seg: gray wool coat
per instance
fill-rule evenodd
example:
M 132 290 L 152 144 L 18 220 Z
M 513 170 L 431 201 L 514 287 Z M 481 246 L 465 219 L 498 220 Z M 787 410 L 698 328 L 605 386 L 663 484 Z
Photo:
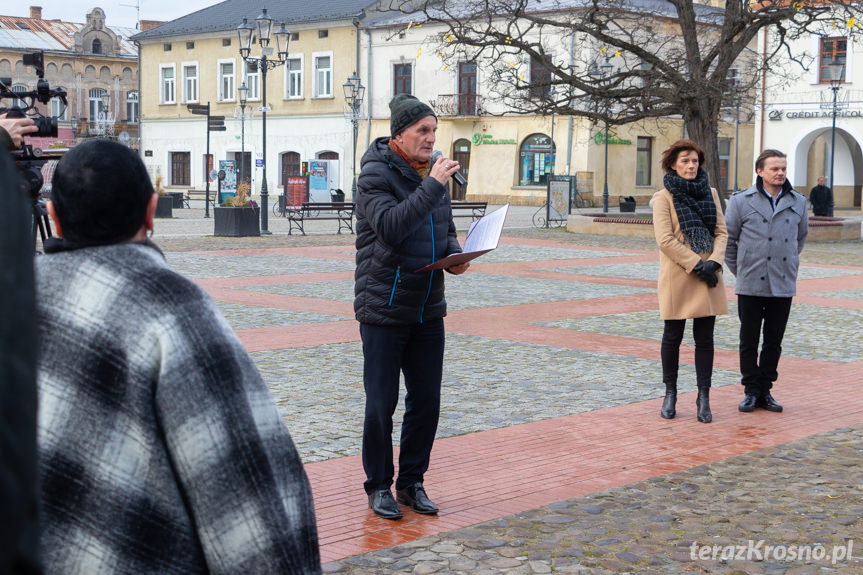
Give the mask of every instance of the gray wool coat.
M 808 233 L 807 199 L 793 189 L 787 181 L 784 187 L 785 193 L 780 198 L 775 211 L 766 195 L 760 190 L 761 178 L 758 177 L 754 186 L 733 195 L 728 205 L 725 217 L 728 239 L 724 262 L 736 277 L 735 293 L 739 295 L 770 297 L 793 297 L 796 293 L 796 283 L 799 264 L 799 254 L 802 250 Z

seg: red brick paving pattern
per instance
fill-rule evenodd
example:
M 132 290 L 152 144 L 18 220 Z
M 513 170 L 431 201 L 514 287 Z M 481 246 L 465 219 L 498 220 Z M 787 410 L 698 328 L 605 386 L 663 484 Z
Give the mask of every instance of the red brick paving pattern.
M 863 360 L 842 364 L 786 357 L 781 362 L 777 399 L 786 406 L 783 415 L 759 410 L 748 415 L 737 412 L 741 390 L 736 385 L 715 389 L 711 397 L 715 421 L 707 427 L 695 420 L 694 394 L 680 395 L 677 420 L 666 421 L 658 416 L 660 399 L 438 440 L 425 485 L 442 510 L 438 517 L 419 516 L 407 510 L 403 520 L 396 522 L 379 519 L 368 510 L 361 488 L 362 466 L 358 455 L 306 465 L 314 490 L 322 559 L 327 562 L 466 526 L 759 449 L 863 421 Z M 656 341 L 551 328 L 531 324 L 552 320 L 658 309 L 655 293 L 454 311 L 447 316 L 447 332 L 658 360 L 658 345 Z M 197 280 L 218 301 L 319 313 L 345 318 L 339 321 L 238 331 L 238 335 L 250 352 L 355 341 L 360 338 L 351 303 L 249 291 L 238 287 L 352 279 L 352 272 L 325 273 Z M 552 272 L 546 269 L 657 261 L 657 252 L 579 247 L 597 253 L 597 258 L 484 264 L 476 259 L 469 272 L 654 288 L 653 281 Z M 797 303 L 857 310 L 863 309 L 863 301 L 822 297 L 816 294 L 863 288 L 863 274 L 799 281 Z M 352 245 L 319 247 L 205 252 L 209 255 L 282 255 L 353 261 Z M 737 353 L 717 350 L 715 366 L 722 369 L 737 370 Z M 503 239 L 504 243 L 570 249 L 574 246 L 541 240 Z M 825 388 L 843 401 L 826 404 L 821 400 Z M 626 256 L 604 257 L 605 252 L 627 252 Z M 683 351 L 682 362 L 692 357 L 691 351 Z M 734 300 L 733 289 L 728 287 L 729 299 Z

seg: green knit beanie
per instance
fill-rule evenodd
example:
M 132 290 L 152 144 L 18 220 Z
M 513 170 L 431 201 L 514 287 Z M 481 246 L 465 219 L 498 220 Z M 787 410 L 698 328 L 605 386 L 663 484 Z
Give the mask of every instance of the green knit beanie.
M 397 95 L 390 101 L 389 105 L 391 112 L 391 135 L 394 136 L 426 116 L 436 116 L 432 108 L 411 95 L 402 93 Z

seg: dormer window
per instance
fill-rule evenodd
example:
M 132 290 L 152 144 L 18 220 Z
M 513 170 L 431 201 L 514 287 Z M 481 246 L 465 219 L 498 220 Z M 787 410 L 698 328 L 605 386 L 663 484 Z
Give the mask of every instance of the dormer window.
M 94 39 L 92 42 L 92 53 L 95 54 L 101 54 L 102 52 L 102 48 L 101 41 L 98 39 Z

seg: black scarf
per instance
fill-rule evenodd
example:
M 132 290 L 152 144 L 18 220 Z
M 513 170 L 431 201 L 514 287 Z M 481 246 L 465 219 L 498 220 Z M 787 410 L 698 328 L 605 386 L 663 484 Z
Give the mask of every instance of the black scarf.
M 687 180 L 673 172 L 665 175 L 663 182 L 666 189 L 672 194 L 673 202 L 683 235 L 695 253 L 709 253 L 713 251 L 714 236 L 717 217 L 716 209 L 706 172 L 700 167 L 694 180 Z

